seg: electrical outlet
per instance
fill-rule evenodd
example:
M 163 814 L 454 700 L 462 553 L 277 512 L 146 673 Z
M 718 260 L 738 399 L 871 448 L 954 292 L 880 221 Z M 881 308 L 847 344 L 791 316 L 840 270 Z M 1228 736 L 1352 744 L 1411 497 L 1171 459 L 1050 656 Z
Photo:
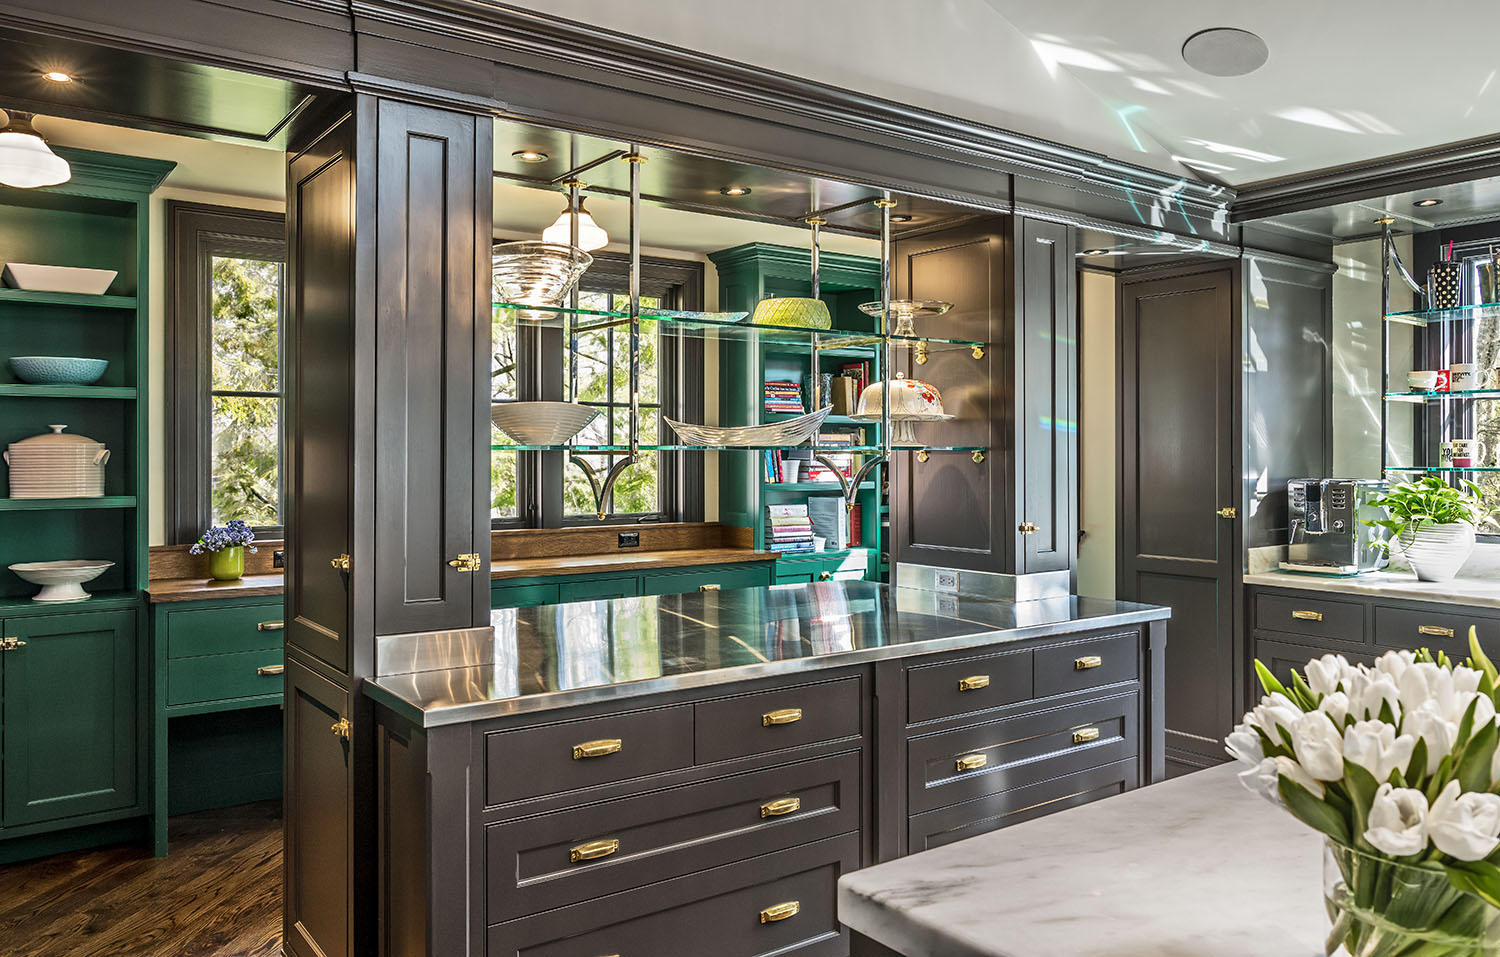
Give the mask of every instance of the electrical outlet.
M 640 546 L 640 532 L 622 532 L 618 534 L 618 547 L 623 548 L 635 548 Z
M 282 549 L 277 549 L 273 551 L 273 568 L 285 569 L 285 551 Z
M 957 571 L 942 570 L 935 572 L 933 589 L 940 591 L 956 592 L 958 587 L 958 575 Z

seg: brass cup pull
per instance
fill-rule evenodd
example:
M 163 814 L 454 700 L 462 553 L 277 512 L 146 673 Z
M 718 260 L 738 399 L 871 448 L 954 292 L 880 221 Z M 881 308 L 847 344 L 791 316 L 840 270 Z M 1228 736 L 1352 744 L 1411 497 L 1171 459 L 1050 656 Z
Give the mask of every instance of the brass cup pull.
M 279 631 L 284 630 L 284 621 L 266 621 L 257 623 L 256 628 L 258 632 Z
M 803 718 L 803 711 L 799 708 L 786 708 L 764 713 L 761 718 L 763 727 L 795 723 Z
M 959 680 L 958 685 L 958 691 L 964 692 L 982 689 L 989 686 L 990 682 L 990 675 L 973 675 Z
M 987 755 L 982 754 L 972 754 L 963 756 L 957 759 L 956 764 L 957 771 L 961 772 L 973 770 L 986 766 L 987 762 Z
M 574 863 L 598 859 L 612 855 L 619 850 L 620 843 L 619 839 L 604 839 L 584 843 L 571 848 L 569 852 L 569 860 Z
M 1442 626 L 1426 625 L 1421 625 L 1418 629 L 1418 633 L 1426 636 L 1443 637 L 1452 638 L 1455 634 L 1454 629 Z
M 700 585 L 698 590 L 701 592 L 713 591 L 717 591 L 721 590 L 721 585 L 718 583 L 710 583 L 701 585 Z
M 800 910 L 800 901 L 789 901 L 774 905 L 760 911 L 759 916 L 759 922 L 763 924 L 783 920 L 797 915 Z
M 277 665 L 263 666 L 257 667 L 256 672 L 257 676 L 278 676 L 283 674 L 285 669 L 283 665 Z
M 622 751 L 622 739 L 599 739 L 575 745 L 572 749 L 572 759 L 577 760 L 598 757 L 616 753 Z
M 350 739 L 352 735 L 352 722 L 346 717 L 341 717 L 338 721 L 333 724 L 330 729 L 333 734 L 346 740 Z
M 1076 658 L 1074 662 L 1074 671 L 1088 670 L 1102 666 L 1102 656 L 1090 655 Z
M 1097 740 L 1100 736 L 1100 729 L 1096 727 L 1078 729 L 1072 733 L 1072 740 L 1074 744 L 1079 744 Z
M 761 819 L 785 815 L 799 810 L 801 805 L 800 798 L 793 797 L 774 800 L 764 803 L 760 807 L 760 815 Z
M 1291 612 L 1292 619 L 1318 622 L 1322 622 L 1324 615 L 1320 612 L 1309 610 L 1295 610 Z

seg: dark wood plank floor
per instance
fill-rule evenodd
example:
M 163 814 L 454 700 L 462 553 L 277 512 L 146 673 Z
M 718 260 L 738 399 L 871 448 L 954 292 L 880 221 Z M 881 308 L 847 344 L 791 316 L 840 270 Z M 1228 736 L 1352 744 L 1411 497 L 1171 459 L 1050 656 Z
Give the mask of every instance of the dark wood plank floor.
M 171 854 L 155 859 L 144 846 L 126 846 L 58 855 L 36 861 L 0 867 L 0 952 L 10 957 L 275 957 L 281 953 L 282 838 L 279 800 L 181 816 L 170 821 Z

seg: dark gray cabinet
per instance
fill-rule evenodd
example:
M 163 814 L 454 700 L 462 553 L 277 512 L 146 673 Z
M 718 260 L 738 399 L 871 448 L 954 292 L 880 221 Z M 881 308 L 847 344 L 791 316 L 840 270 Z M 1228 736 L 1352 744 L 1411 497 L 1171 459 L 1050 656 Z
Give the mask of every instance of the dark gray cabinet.
M 891 468 L 893 560 L 1018 574 L 1070 569 L 1076 550 L 1076 430 L 1076 336 L 1075 279 L 1070 231 L 1062 225 L 998 215 L 900 240 L 895 247 L 893 270 L 896 297 L 953 301 L 954 310 L 918 329 L 922 333 L 987 343 L 984 356 L 977 359 L 964 350 L 898 354 L 895 371 L 936 385 L 954 421 L 920 426 L 919 438 L 933 445 L 980 445 L 987 450 L 980 462 L 966 455 L 936 453 L 923 463 L 910 453 L 896 453 Z

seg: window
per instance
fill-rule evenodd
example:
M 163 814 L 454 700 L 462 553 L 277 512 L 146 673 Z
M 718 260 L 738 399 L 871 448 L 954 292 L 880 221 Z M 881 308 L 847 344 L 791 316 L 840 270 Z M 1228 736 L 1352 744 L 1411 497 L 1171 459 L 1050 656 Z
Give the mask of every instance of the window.
M 193 542 L 206 526 L 240 518 L 269 538 L 281 535 L 281 450 L 282 400 L 280 368 L 284 291 L 284 218 L 278 214 L 174 202 L 168 204 L 170 309 L 168 352 L 170 444 L 168 482 L 169 539 L 176 543 Z
M 530 327 L 511 310 L 496 310 L 493 322 L 492 397 L 496 402 L 535 398 L 571 398 L 601 412 L 578 436 L 579 444 L 626 445 L 629 437 L 629 329 L 625 326 L 583 332 L 564 343 L 561 330 Z M 492 454 L 492 523 L 497 527 L 548 527 L 599 523 L 592 486 L 585 469 L 562 453 L 515 453 L 497 449 Z M 661 414 L 702 421 L 701 341 L 664 336 L 655 321 L 643 320 L 639 330 L 639 443 L 654 445 L 662 433 Z M 619 521 L 696 520 L 702 516 L 702 456 L 644 452 L 620 475 L 605 506 L 608 518 Z M 702 303 L 703 271 L 699 263 L 652 257 L 642 257 L 641 308 L 699 309 Z M 597 251 L 579 295 L 581 308 L 620 312 L 628 310 L 628 257 Z M 598 454 L 577 457 L 602 481 L 615 456 Z M 496 428 L 492 433 L 496 447 L 515 444 Z

